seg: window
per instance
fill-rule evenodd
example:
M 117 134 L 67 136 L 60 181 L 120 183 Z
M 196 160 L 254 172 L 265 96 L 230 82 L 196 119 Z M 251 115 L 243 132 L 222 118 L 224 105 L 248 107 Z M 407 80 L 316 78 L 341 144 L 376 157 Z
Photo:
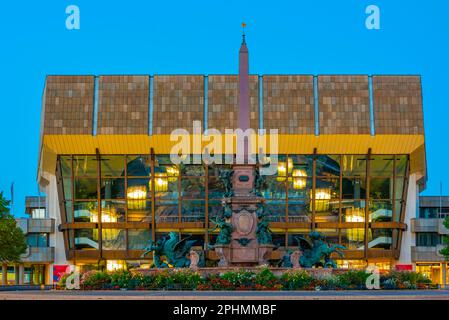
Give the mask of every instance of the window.
M 420 207 L 419 212 L 419 218 L 445 218 L 448 214 L 449 216 L 449 208 L 445 207 L 441 208 L 441 214 L 440 212 L 440 208 L 438 207 Z
M 36 208 L 31 210 L 31 218 L 34 219 L 45 219 L 45 208 Z
M 126 248 L 126 233 L 124 229 L 102 229 L 102 244 L 103 250 L 125 250 Z
M 431 247 L 436 246 L 441 243 L 441 236 L 437 233 L 432 233 L 428 232 L 430 233 L 416 233 L 416 245 L 418 246 Z
M 26 236 L 27 244 L 30 247 L 48 247 L 48 234 L 44 233 L 31 233 Z
M 147 229 L 129 229 L 128 232 L 128 248 L 131 250 L 142 250 L 146 247 L 147 247 L 149 242 L 151 238 L 151 230 Z

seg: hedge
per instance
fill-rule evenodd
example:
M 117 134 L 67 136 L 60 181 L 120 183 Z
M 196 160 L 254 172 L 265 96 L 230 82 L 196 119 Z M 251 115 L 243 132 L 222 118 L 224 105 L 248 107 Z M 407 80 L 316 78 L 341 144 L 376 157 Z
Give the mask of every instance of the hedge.
M 262 268 L 256 272 L 244 270 L 230 271 L 221 274 L 215 273 L 205 275 L 188 269 L 173 269 L 161 270 L 147 274 L 143 274 L 138 272 L 122 271 L 107 272 L 101 271 L 90 271 L 82 274 L 80 278 L 80 289 L 87 290 L 118 290 L 122 289 L 133 290 L 365 290 L 367 277 L 371 275 L 363 270 L 349 270 L 333 274 L 321 274 L 301 269 L 292 269 L 277 277 L 269 268 Z M 380 276 L 380 289 L 423 289 L 430 287 L 431 281 L 422 274 L 408 271 L 392 271 Z M 58 288 L 64 289 L 68 273 L 61 278 Z

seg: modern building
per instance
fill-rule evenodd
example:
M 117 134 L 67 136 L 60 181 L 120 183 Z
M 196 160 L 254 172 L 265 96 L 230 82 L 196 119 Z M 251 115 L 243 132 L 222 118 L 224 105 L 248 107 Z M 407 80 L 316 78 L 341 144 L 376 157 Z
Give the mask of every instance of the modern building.
M 221 200 L 226 189 L 219 178 L 220 169 L 230 168 L 230 164 L 204 163 L 174 165 L 169 156 L 177 142 L 169 138 L 174 129 L 184 129 L 190 140 L 196 137 L 192 132 L 193 121 L 201 121 L 203 130 L 214 128 L 223 133 L 227 129 L 237 129 L 242 113 L 248 112 L 250 129 L 278 129 L 278 151 L 270 144 L 262 149 L 269 162 L 278 154 L 277 169 L 266 181 L 262 191 L 270 218 L 274 242 L 279 248 L 275 250 L 272 259 L 280 259 L 286 249 L 296 246 L 295 235 L 306 235 L 311 229 L 323 233 L 329 242 L 346 245 L 345 258 L 337 260 L 341 267 L 363 267 L 370 263 L 378 265 L 381 269 L 413 267 L 414 236 L 410 229 L 416 216 L 419 194 L 425 187 L 427 179 L 421 80 L 418 75 L 355 75 L 247 74 L 242 66 L 248 66 L 248 51 L 244 40 L 240 49 L 240 74 L 214 75 L 47 75 L 42 102 L 41 138 L 38 173 L 39 186 L 46 194 L 50 217 L 55 219 L 58 230 L 55 242 L 55 263 L 56 267 L 77 266 L 86 269 L 101 266 L 111 269 L 131 265 L 149 266 L 152 257 L 141 258 L 141 254 L 150 239 L 156 240 L 173 230 L 183 237 L 192 236 L 198 248 L 204 248 L 210 261 L 218 260 L 215 253 L 207 248 L 207 243 L 213 243 L 218 231 L 210 231 L 222 209 Z M 209 142 L 203 141 L 184 156 L 199 155 Z M 222 153 L 221 158 L 232 158 L 236 146 Z M 246 99 L 247 110 L 241 110 L 242 99 Z
M 415 236 L 414 242 L 412 243 L 411 252 L 412 261 L 416 267 L 416 270 L 426 274 L 435 283 L 442 285 L 449 285 L 449 262 L 438 252 L 447 245 L 443 240 L 449 233 L 448 229 L 443 226 L 443 221 L 449 214 L 449 197 L 421 196 L 419 210 L 415 218 L 411 219 L 411 231 Z
M 17 218 L 15 223 L 21 228 L 25 235 L 28 246 L 25 254 L 22 255 L 21 262 L 15 265 L 3 265 L 1 271 L 2 277 L 2 284 L 15 285 L 32 285 L 53 284 L 53 265 L 55 249 L 54 243 L 55 235 L 55 219 L 50 218 L 46 209 L 46 201 L 45 197 L 30 196 L 25 198 L 25 203 L 27 218 Z

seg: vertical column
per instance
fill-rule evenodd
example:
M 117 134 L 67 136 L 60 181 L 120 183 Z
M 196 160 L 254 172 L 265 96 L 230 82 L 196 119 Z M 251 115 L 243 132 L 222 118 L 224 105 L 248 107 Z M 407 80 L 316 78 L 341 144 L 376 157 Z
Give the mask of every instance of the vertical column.
M 24 264 L 22 263 L 20 264 L 19 265 L 19 285 L 23 285 L 24 283 Z
M 124 178 L 125 190 L 125 222 L 129 223 L 128 218 L 128 195 L 127 197 L 128 189 L 128 183 L 127 164 L 127 157 L 126 153 L 123 157 L 124 167 L 124 172 L 125 180 Z M 129 232 L 128 225 L 127 223 L 127 227 L 125 230 L 125 234 L 126 238 L 125 239 L 126 257 L 128 257 L 129 253 Z M 147 209 L 146 204 L 145 207 Z
M 288 166 L 290 156 L 288 153 L 286 156 L 286 178 L 284 182 L 285 184 L 286 200 L 285 207 L 285 222 L 289 222 L 289 182 L 290 176 L 291 174 L 289 173 Z M 292 180 L 293 182 L 293 179 Z
M 373 81 L 372 76 L 368 76 L 369 94 L 369 100 L 370 120 L 370 133 L 371 135 L 375 135 L 375 129 L 374 110 L 374 105 L 373 86 Z
M 151 186 L 151 220 L 152 240 L 155 241 L 155 231 L 156 227 L 155 222 L 155 166 L 154 161 L 155 163 L 155 157 L 154 150 L 152 147 L 150 150 L 150 157 L 151 175 L 150 179 L 151 178 L 150 182 Z
M 204 82 L 203 86 L 204 90 L 204 100 L 203 119 L 203 129 L 204 131 L 208 129 L 208 77 L 206 74 L 204 77 Z
M 315 131 L 315 135 L 319 135 L 320 134 L 319 129 L 319 101 L 318 82 L 318 76 L 315 76 L 313 77 L 314 105 Z
M 368 246 L 369 224 L 369 212 L 370 190 L 370 167 L 371 153 L 371 149 L 370 147 L 367 154 L 366 165 L 366 190 L 365 211 L 365 235 L 364 239 L 365 255 L 365 259 L 368 259 Z
M 343 186 L 342 188 L 343 182 L 343 176 L 342 178 L 343 172 L 343 155 L 340 155 L 339 164 L 340 169 L 339 178 L 339 210 L 338 221 L 340 225 L 342 222 L 342 202 Z M 339 225 L 338 232 L 338 243 L 341 244 L 342 244 L 342 238 L 341 229 Z
M 259 89 L 258 93 L 259 95 L 259 129 L 263 129 L 264 127 L 264 123 L 263 104 L 264 93 L 263 90 L 263 76 L 259 75 L 258 79 Z
M 2 265 L 2 285 L 7 285 L 7 265 L 8 264 L 4 263 Z
M 396 207 L 396 159 L 396 155 L 393 155 L 393 184 L 392 182 L 393 187 L 391 199 L 392 201 L 392 218 L 391 222 L 395 222 L 400 220 L 397 220 Z M 391 249 L 392 256 L 394 256 L 394 253 L 397 246 L 397 240 L 398 230 L 396 229 L 392 229 L 391 232 L 391 238 L 392 238 L 390 251 Z
M 209 179 L 209 167 L 206 163 L 205 166 L 205 225 L 205 244 L 204 248 L 207 253 L 208 248 L 209 238 L 209 213 L 208 209 L 209 197 L 209 189 L 208 185 Z
M 102 252 L 102 218 L 101 197 L 101 159 L 99 150 L 97 147 L 96 151 L 97 171 L 97 201 L 98 223 L 98 248 L 100 255 L 100 259 L 103 257 Z
M 441 264 L 442 272 L 442 288 L 446 288 L 448 284 L 447 283 L 447 263 L 443 263 Z
M 95 136 L 97 135 L 98 119 L 98 113 L 99 103 L 98 99 L 99 95 L 99 77 L 97 76 L 95 76 L 94 81 L 94 105 L 92 121 L 93 121 L 92 126 L 92 135 Z
M 71 166 L 71 188 L 72 210 L 72 217 L 71 222 L 74 223 L 75 221 L 74 213 L 75 207 L 75 191 L 74 168 L 74 162 L 73 155 L 70 156 Z M 76 265 L 76 255 L 75 234 L 75 230 L 71 228 L 66 232 L 68 232 L 69 242 L 68 251 L 73 250 L 73 264 Z
M 153 125 L 154 105 L 154 78 L 153 76 L 149 76 L 149 103 L 148 122 L 148 134 L 151 135 L 153 134 Z
M 313 154 L 313 160 L 312 171 L 313 169 L 312 176 L 312 231 L 315 231 L 315 224 L 316 204 L 316 162 L 317 154 L 317 150 L 315 147 Z
M 18 285 L 19 285 L 19 265 L 17 264 L 14 265 L 15 280 L 15 284 Z

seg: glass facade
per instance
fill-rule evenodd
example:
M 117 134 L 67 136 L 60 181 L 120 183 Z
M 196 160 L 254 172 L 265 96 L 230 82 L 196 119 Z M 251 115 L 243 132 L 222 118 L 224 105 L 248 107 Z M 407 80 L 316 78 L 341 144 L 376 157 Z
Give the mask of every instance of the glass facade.
M 211 222 L 222 212 L 221 202 L 225 189 L 219 178 L 220 169 L 231 169 L 230 164 L 172 164 L 169 155 L 60 155 L 59 159 L 61 192 L 60 196 L 64 201 L 65 220 L 70 224 L 68 235 L 69 250 L 142 250 L 150 239 L 156 239 L 170 231 L 194 235 L 197 245 L 203 247 L 206 241 L 212 241 L 217 232 L 208 234 Z M 279 155 L 276 174 L 267 177 L 261 192 L 266 201 L 266 209 L 270 219 L 274 242 L 280 246 L 296 246 L 294 235 L 306 235 L 312 228 L 325 234 L 329 242 L 344 244 L 349 250 L 361 251 L 372 249 L 392 250 L 399 232 L 396 222 L 401 222 L 401 213 L 404 206 L 404 190 L 408 173 L 408 155 Z

